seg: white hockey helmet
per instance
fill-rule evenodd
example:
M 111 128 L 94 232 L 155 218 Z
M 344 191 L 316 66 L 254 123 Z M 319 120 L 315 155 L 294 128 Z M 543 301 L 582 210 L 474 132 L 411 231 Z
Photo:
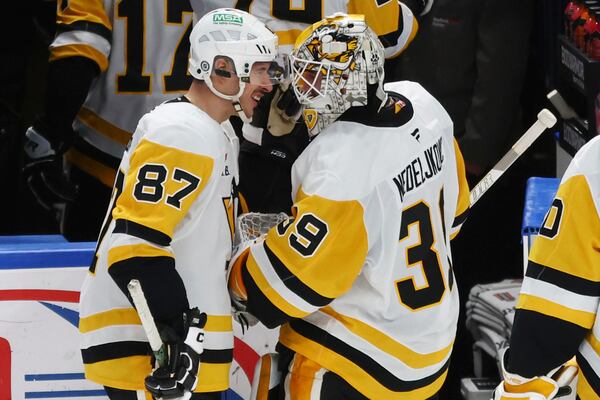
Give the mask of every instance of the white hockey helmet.
M 278 55 L 277 48 L 278 40 L 277 36 L 255 17 L 244 11 L 228 8 L 220 8 L 212 11 L 204 15 L 195 25 L 190 36 L 190 43 L 189 72 L 194 78 L 204 81 L 211 91 L 216 95 L 227 100 L 231 100 L 238 114 L 245 122 L 249 122 L 240 105 L 239 99 L 243 92 L 246 83 L 254 83 L 259 84 L 265 81 L 263 76 L 259 79 L 252 74 L 252 65 L 257 62 L 272 62 L 268 72 L 271 85 L 282 83 L 289 76 L 287 59 Z M 230 77 L 233 72 L 239 79 L 239 90 L 237 94 L 231 95 L 224 94 L 215 88 L 211 79 L 213 73 L 223 76 Z M 228 71 L 214 69 L 214 62 L 216 57 L 225 57 L 233 63 L 234 71 Z
M 352 15 L 337 13 L 314 24 L 301 33 L 297 39 L 291 54 L 291 78 L 295 93 L 304 108 L 304 119 L 312 137 L 338 118 L 344 112 L 352 106 L 365 106 L 369 100 L 367 89 L 368 85 L 376 85 L 376 94 L 382 100 L 386 99 L 383 90 L 384 68 L 384 48 L 374 32 L 366 24 L 363 15 Z

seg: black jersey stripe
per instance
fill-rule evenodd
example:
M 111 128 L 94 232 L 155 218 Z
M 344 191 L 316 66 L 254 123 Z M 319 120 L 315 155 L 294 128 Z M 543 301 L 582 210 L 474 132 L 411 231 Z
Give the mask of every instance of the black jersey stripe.
M 412 381 L 407 381 L 401 380 L 366 354 L 352 347 L 325 331 L 307 322 L 300 319 L 290 320 L 289 326 L 299 334 L 312 341 L 335 352 L 350 361 L 368 374 L 388 390 L 398 392 L 406 392 L 425 387 L 431 384 L 448 370 L 449 363 L 449 358 L 438 371 L 428 377 Z
M 93 346 L 81 350 L 82 357 L 84 365 L 123 357 L 145 355 L 152 355 L 152 350 L 148 342 L 128 341 L 122 341 Z
M 123 269 L 133 270 L 137 269 L 142 268 L 146 269 L 150 274 L 153 267 L 165 267 L 175 268 L 175 259 L 172 257 L 163 256 L 145 257 L 137 257 L 135 256 L 130 258 L 116 262 L 109 266 L 111 271 L 118 269 L 125 270 Z
M 471 208 L 467 208 L 464 212 L 455 217 L 452 227 L 454 228 L 463 224 L 466 220 L 468 216 L 470 209 Z
M 366 106 L 359 106 L 351 107 L 342 114 L 338 119 L 340 121 L 346 121 L 353 122 L 369 126 L 386 128 L 403 126 L 413 118 L 414 114 L 414 110 L 412 104 L 409 99 L 396 92 L 390 91 L 385 91 L 388 95 L 387 103 L 380 109 L 381 103 L 373 92 L 375 89 L 375 85 L 368 86 L 368 93 L 369 101 Z M 396 113 L 396 103 L 402 102 L 402 106 Z
M 403 17 L 404 17 L 401 6 L 399 8 L 397 29 L 387 34 L 382 35 L 378 36 L 379 39 L 385 48 L 394 48 L 398 44 L 398 40 L 400 36 L 404 30 L 404 22 Z
M 577 294 L 596 297 L 600 296 L 600 282 L 596 282 L 583 278 L 579 277 L 542 265 L 530 260 L 527 266 L 526 276 L 538 280 L 552 284 Z
M 333 299 L 321 295 L 304 283 L 290 271 L 272 251 L 268 246 L 266 242 L 263 242 L 263 247 L 272 266 L 278 276 L 285 285 L 286 287 L 309 303 L 317 307 L 322 307 L 330 303 Z
M 100 23 L 96 23 L 88 21 L 76 21 L 69 24 L 58 24 L 56 29 L 58 34 L 65 32 L 76 31 L 84 31 L 96 34 L 102 37 L 108 41 L 112 43 L 112 33 L 110 29 Z
M 157 230 L 135 222 L 130 220 L 120 219 L 116 219 L 115 224 L 114 233 L 121 233 L 130 235 L 165 247 L 170 245 L 171 237 L 164 233 Z
M 84 155 L 89 157 L 108 167 L 117 171 L 121 161 L 120 159 L 113 156 L 100 150 L 92 145 L 82 138 L 78 137 L 74 142 L 73 147 L 78 151 Z
M 233 349 L 222 349 L 218 350 L 204 349 L 201 355 L 201 362 L 205 363 L 220 364 L 227 363 L 231 363 L 233 359 Z
M 263 323 L 267 327 L 271 329 L 281 325 L 290 319 L 291 317 L 275 306 L 263 293 L 258 287 L 248 270 L 244 267 L 242 270 L 242 278 L 247 291 L 248 297 L 247 309 Z
M 596 373 L 588 362 L 582 354 L 578 353 L 576 356 L 577 363 L 580 370 L 583 375 L 588 382 L 591 387 L 594 391 L 596 395 L 600 398 L 600 377 Z

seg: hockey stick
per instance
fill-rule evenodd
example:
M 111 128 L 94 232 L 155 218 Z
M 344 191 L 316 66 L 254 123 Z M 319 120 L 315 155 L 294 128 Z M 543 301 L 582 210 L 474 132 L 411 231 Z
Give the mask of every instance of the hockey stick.
M 141 321 L 144 330 L 147 336 L 149 343 L 159 366 L 162 366 L 166 365 L 167 355 L 166 347 L 162 341 L 152 315 L 149 308 L 140 283 L 137 279 L 133 279 L 128 283 L 127 287 Z
M 542 109 L 538 114 L 535 122 L 500 160 L 475 186 L 472 190 L 470 196 L 470 202 L 471 208 L 482 196 L 504 173 L 531 145 L 545 130 L 554 126 L 557 120 L 555 116 L 548 109 Z

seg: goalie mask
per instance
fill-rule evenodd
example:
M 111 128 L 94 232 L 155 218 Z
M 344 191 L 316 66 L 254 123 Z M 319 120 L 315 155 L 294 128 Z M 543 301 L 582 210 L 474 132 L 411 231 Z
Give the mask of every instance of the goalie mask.
M 376 85 L 376 93 L 381 102 L 385 97 L 383 90 L 384 68 L 384 48 L 374 32 L 366 24 L 362 15 L 335 14 L 304 30 L 296 41 L 291 57 L 292 84 L 299 101 L 304 105 L 304 119 L 312 137 L 337 119 L 344 112 L 352 106 L 366 106 L 369 100 L 368 85 Z
M 195 25 L 190 35 L 190 43 L 189 72 L 194 78 L 204 81 L 208 87 L 216 96 L 231 101 L 241 119 L 246 122 L 250 121 L 242 110 L 239 99 L 243 92 L 246 83 L 262 85 L 268 82 L 270 86 L 285 82 L 289 76 L 288 70 L 289 64 L 286 56 L 278 55 L 277 48 L 278 40 L 277 36 L 255 17 L 243 11 L 226 8 L 221 8 L 205 14 Z M 237 76 L 239 84 L 239 91 L 233 95 L 222 93 L 214 87 L 211 78 L 214 74 L 230 78 Z M 213 64 L 217 58 L 226 59 L 231 65 L 232 70 L 216 69 Z M 251 67 L 257 62 L 270 63 L 270 68 L 263 68 L 258 72 Z

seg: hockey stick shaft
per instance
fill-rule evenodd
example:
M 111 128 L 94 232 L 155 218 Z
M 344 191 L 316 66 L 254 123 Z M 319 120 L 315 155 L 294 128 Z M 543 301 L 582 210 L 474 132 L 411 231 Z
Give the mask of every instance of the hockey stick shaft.
M 146 335 L 157 362 L 159 366 L 164 366 L 166 363 L 166 350 L 159 333 L 149 308 L 143 291 L 140 283 L 137 279 L 133 279 L 126 285 L 131 296 Z
M 537 119 L 534 123 L 521 137 L 493 168 L 479 181 L 472 190 L 470 196 L 470 202 L 471 208 L 483 195 L 506 171 L 531 145 L 545 130 L 553 126 L 556 122 L 556 118 L 548 109 L 543 109 L 538 114 Z

